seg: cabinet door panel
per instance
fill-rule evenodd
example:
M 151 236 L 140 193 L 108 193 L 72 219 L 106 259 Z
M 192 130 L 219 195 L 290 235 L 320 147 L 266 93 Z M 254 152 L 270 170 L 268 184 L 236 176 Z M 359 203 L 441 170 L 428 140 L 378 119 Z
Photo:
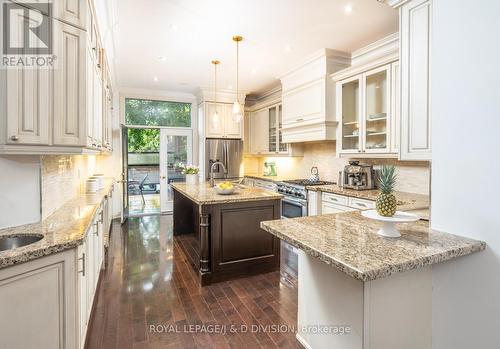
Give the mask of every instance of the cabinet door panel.
M 32 67 L 20 69 L 11 69 L 6 71 L 7 81 L 7 126 L 6 141 L 10 144 L 35 144 L 46 145 L 50 144 L 49 134 L 49 117 L 52 112 L 52 94 L 53 70 L 46 67 Z M 21 26 L 24 25 L 25 17 L 16 22 Z M 24 28 L 19 28 L 17 32 L 21 37 L 24 32 Z M 45 21 L 48 18 L 43 17 Z
M 305 121 L 317 119 L 323 120 L 325 117 L 326 109 L 325 99 L 326 87 L 324 78 L 306 86 L 301 87 L 283 94 L 283 123 L 285 126 L 290 125 L 299 124 Z
M 86 70 L 85 31 L 54 20 L 54 34 L 55 38 L 54 43 L 58 58 L 57 66 L 54 75 L 54 144 L 59 145 L 77 145 L 84 146 L 86 143 L 86 132 L 85 128 L 86 124 L 86 99 L 85 101 L 86 87 L 85 81 L 86 76 L 85 72 Z
M 251 144 L 251 153 L 258 154 L 265 153 L 269 153 L 268 145 L 269 147 L 269 138 L 268 134 L 269 130 L 269 111 L 267 108 L 253 113 L 250 121 L 251 127 L 251 135 L 252 139 Z
M 401 89 L 401 122 L 400 159 L 405 160 L 431 160 L 431 111 L 430 107 L 431 39 L 431 2 L 427 0 L 414 0 L 402 6 L 401 11 Z
M 397 154 L 399 151 L 400 127 L 400 100 L 401 96 L 400 71 L 400 66 L 398 62 L 392 64 L 392 70 L 391 79 L 392 83 L 391 90 L 391 103 L 392 107 L 391 116 L 391 152 Z
M 225 118 L 225 135 L 227 138 L 231 138 L 238 139 L 242 138 L 242 131 L 243 121 L 239 122 L 236 122 L 233 117 L 232 110 L 232 104 L 228 104 L 224 106 L 225 113 L 224 111 Z
M 362 84 L 360 75 L 347 79 L 338 83 L 336 87 L 337 103 L 337 120 L 339 120 L 340 126 L 340 135 L 341 139 L 339 143 L 340 147 L 339 151 L 349 153 L 361 152 L 362 146 L 361 134 L 363 131 L 361 116 L 362 110 L 362 106 L 361 102 L 362 98 Z
M 87 0 L 59 0 L 57 1 L 53 1 L 53 7 L 54 17 L 78 27 L 82 28 L 86 27 L 87 4 Z
M 224 135 L 225 112 L 223 106 L 224 105 L 212 103 L 206 103 L 206 115 L 205 119 L 206 125 L 206 137 L 211 138 L 223 138 Z M 217 115 L 214 115 L 215 111 L 217 111 Z

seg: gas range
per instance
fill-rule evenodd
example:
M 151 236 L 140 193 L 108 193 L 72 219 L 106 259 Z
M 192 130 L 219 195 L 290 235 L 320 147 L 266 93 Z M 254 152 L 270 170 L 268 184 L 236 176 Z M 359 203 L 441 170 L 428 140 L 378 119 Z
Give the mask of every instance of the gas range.
M 334 182 L 320 181 L 312 181 L 308 179 L 298 179 L 296 180 L 287 180 L 277 183 L 277 191 L 285 196 L 290 197 L 297 198 L 303 200 L 307 200 L 307 192 L 306 187 L 309 186 L 324 185 L 328 185 L 335 184 Z

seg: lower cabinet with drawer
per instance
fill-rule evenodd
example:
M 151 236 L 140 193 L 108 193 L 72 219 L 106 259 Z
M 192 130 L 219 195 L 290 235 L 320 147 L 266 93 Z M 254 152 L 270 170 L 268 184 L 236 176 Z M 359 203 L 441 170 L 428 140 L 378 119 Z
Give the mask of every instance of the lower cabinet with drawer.
M 321 206 L 321 214 L 327 214 L 345 212 L 360 210 L 366 210 L 375 208 L 375 203 L 374 201 L 346 196 L 337 194 L 329 193 L 322 193 Z
M 89 229 L 84 236 L 83 242 L 77 247 L 31 260 L 27 262 L 0 269 L 0 347 L 12 349 L 38 348 L 84 349 L 88 324 L 94 304 L 100 273 L 104 263 L 104 232 L 106 228 L 103 224 L 105 215 L 103 202 L 96 212 Z

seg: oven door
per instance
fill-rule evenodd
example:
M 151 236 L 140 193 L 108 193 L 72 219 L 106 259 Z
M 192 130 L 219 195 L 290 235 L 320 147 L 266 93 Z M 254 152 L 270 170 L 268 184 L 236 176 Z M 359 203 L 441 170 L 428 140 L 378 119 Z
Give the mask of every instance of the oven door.
M 281 212 L 282 218 L 295 218 L 300 217 L 307 216 L 307 201 L 299 199 L 287 197 L 284 197 L 281 202 Z

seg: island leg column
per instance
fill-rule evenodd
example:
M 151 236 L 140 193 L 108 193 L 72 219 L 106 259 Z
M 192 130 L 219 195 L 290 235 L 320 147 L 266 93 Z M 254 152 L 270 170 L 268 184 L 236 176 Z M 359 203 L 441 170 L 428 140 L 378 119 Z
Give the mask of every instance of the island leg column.
M 200 233 L 200 257 L 199 272 L 201 276 L 201 284 L 204 285 L 210 282 L 209 278 L 210 274 L 210 215 L 206 212 L 200 209 L 199 223 Z

